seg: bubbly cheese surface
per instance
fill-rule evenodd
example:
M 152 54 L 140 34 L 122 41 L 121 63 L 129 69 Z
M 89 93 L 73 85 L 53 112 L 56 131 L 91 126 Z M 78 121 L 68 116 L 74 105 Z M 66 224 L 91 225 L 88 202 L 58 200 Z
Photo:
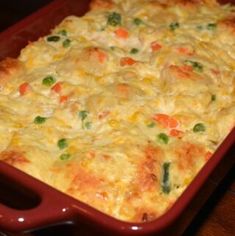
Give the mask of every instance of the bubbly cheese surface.
M 70 16 L 64 19 L 50 34 L 32 43 L 22 50 L 18 59 L 7 58 L 0 63 L 0 159 L 20 169 L 54 187 L 120 220 L 135 222 L 151 221 L 163 214 L 171 207 L 235 125 L 235 7 L 228 5 L 221 5 L 212 0 L 177 0 L 171 1 L 157 0 L 97 0 L 92 2 L 90 11 L 82 17 Z

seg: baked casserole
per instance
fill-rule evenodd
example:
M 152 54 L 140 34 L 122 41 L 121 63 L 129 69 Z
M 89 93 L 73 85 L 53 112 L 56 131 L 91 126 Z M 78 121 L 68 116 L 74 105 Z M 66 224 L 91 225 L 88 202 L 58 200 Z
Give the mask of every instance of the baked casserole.
M 14 166 L 69 195 L 115 218 L 130 222 L 144 222 L 156 219 L 171 207 L 235 125 L 235 38 L 235 8 L 230 5 L 221 5 L 213 0 L 96 0 L 91 3 L 91 9 L 84 17 L 68 16 L 48 35 L 28 44 L 17 59 L 7 58 L 0 63 L 0 160 Z

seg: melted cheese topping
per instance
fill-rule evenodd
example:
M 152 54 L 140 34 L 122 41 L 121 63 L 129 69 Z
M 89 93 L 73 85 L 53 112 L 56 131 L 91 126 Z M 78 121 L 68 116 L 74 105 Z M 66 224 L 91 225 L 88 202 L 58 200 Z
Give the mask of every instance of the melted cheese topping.
M 23 49 L 18 59 L 7 59 L 0 64 L 0 159 L 30 174 L 52 186 L 118 219 L 137 222 L 153 220 L 169 209 L 235 125 L 235 63 L 235 8 L 229 5 L 221 6 L 215 2 L 194 0 L 188 1 L 175 1 L 119 0 L 111 1 L 97 0 L 92 3 L 92 10 L 82 17 L 69 16 L 48 35 L 30 44 Z

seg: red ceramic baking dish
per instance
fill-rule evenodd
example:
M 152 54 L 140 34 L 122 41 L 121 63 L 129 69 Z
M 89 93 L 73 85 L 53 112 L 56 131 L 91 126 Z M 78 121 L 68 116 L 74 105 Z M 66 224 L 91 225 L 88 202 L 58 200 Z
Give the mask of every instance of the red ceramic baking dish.
M 215 179 L 217 184 L 232 167 L 235 161 L 235 129 L 233 129 L 213 156 L 201 170 L 186 190 L 167 213 L 152 222 L 142 223 L 131 223 L 123 222 L 106 215 L 87 205 L 66 195 L 22 172 L 0 161 L 0 230 L 7 233 L 17 235 L 53 225 L 64 224 L 74 224 L 74 235 L 130 235 L 137 236 L 156 235 L 175 236 L 181 234 L 201 207 L 205 202 L 216 186 L 209 183 Z M 51 3 L 37 12 L 0 34 L 0 60 L 8 56 L 14 57 L 18 55 L 20 50 L 30 41 L 36 40 L 38 37 L 46 34 L 65 17 L 72 14 L 81 15 L 88 11 L 89 1 L 65 0 L 56 0 Z

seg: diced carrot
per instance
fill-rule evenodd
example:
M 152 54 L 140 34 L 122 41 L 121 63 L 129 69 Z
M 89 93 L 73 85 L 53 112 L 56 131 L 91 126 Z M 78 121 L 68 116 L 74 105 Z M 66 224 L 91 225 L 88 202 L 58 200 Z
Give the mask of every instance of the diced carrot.
M 126 39 L 130 36 L 129 35 L 128 31 L 124 28 L 119 28 L 114 31 L 116 36 L 119 38 Z
M 193 67 L 189 65 L 183 65 L 178 67 L 181 71 L 186 72 L 192 72 L 193 71 Z
M 130 87 L 129 85 L 124 83 L 121 83 L 117 85 L 117 90 L 120 95 L 127 97 L 129 95 Z
M 151 48 L 153 52 L 159 51 L 162 47 L 160 44 L 155 41 L 151 43 Z
M 137 62 L 133 59 L 129 57 L 123 57 L 122 59 L 121 57 L 120 64 L 121 66 L 132 65 L 136 63 Z
M 102 119 L 109 115 L 110 113 L 110 111 L 102 111 L 100 114 L 99 112 L 98 119 Z
M 167 128 L 172 128 L 170 129 L 177 128 L 179 126 L 179 122 L 174 118 L 169 116 L 170 115 L 162 114 L 157 114 L 155 115 L 154 115 L 153 119 L 159 123 L 164 127 Z
M 101 49 L 97 47 L 90 47 L 92 48 L 88 48 L 87 51 L 90 59 L 91 58 L 96 58 L 94 59 L 98 60 L 99 63 L 104 63 L 107 58 L 107 56 L 106 52 Z
M 31 88 L 29 84 L 29 83 L 26 82 L 22 84 L 19 86 L 19 92 L 21 96 L 25 95 L 27 91 L 28 92 Z
M 177 51 L 181 54 L 190 56 L 194 54 L 194 51 L 192 49 L 185 47 L 180 47 L 176 49 L 178 50 Z
M 107 54 L 105 52 L 98 50 L 97 53 L 99 62 L 102 63 L 104 63 L 105 62 L 107 58 Z
M 64 102 L 68 101 L 68 99 L 69 97 L 65 95 L 61 96 L 60 97 L 60 103 L 64 103 Z
M 58 82 L 50 89 L 53 91 L 57 93 L 60 93 L 62 88 L 61 83 L 62 82 Z
M 169 68 L 170 72 L 177 78 L 184 79 L 198 79 L 198 77 L 193 76 L 193 70 L 192 66 L 188 65 L 183 65 L 179 66 L 175 65 L 170 65 Z
M 182 137 L 183 133 L 184 132 L 177 129 L 171 129 L 170 132 L 170 136 L 175 137 Z
M 213 74 L 218 76 L 219 74 L 220 76 L 220 71 L 216 69 L 211 69 L 211 71 Z

